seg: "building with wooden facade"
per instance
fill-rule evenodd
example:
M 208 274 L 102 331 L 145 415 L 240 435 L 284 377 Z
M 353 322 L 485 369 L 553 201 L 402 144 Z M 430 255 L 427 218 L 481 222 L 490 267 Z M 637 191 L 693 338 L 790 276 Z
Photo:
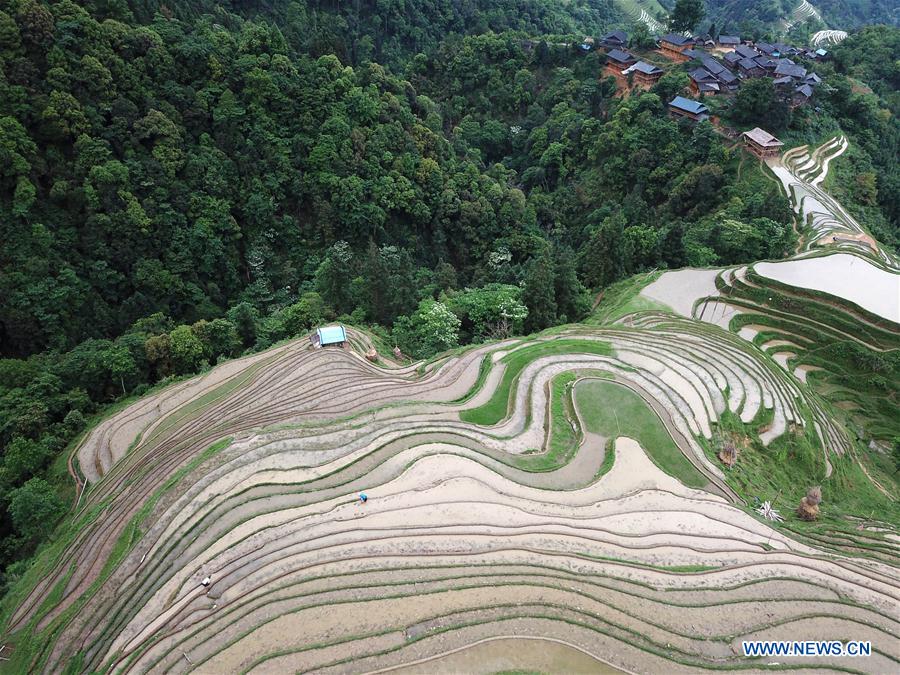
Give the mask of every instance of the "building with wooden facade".
M 670 33 L 660 38 L 659 44 L 660 50 L 664 55 L 673 60 L 683 62 L 690 58 L 683 54 L 684 51 L 693 47 L 696 44 L 692 38 Z
M 700 121 L 709 119 L 709 111 L 706 105 L 701 102 L 677 96 L 669 104 L 669 113 L 674 119 L 687 118 L 696 121 Z
M 742 134 L 745 146 L 752 153 L 761 158 L 776 157 L 779 155 L 784 144 L 775 137 L 759 127 L 753 129 Z
M 647 88 L 651 87 L 657 83 L 663 74 L 663 70 L 656 66 L 643 61 L 639 61 L 623 71 L 623 75 L 627 75 L 632 74 L 634 84 Z

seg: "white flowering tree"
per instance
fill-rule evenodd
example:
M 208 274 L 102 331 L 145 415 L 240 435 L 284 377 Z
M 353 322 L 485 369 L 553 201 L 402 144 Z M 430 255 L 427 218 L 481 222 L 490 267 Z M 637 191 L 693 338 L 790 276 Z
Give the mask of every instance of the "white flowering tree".
M 403 352 L 412 356 L 423 358 L 458 346 L 459 337 L 460 319 L 442 302 L 428 299 L 421 301 L 417 309 L 412 315 L 399 317 L 395 322 L 392 334 L 396 342 Z
M 482 287 L 473 289 L 467 288 L 452 295 L 447 301 L 455 313 L 464 319 L 466 331 L 470 333 L 473 340 L 477 341 L 486 338 L 500 339 L 521 332 L 523 323 L 528 314 L 528 309 L 522 301 L 522 288 L 505 284 L 488 284 Z

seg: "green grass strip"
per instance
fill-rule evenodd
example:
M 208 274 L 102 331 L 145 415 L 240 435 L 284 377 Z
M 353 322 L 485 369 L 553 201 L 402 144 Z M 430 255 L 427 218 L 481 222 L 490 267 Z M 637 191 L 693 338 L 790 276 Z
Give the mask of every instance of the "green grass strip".
M 587 430 L 608 438 L 623 436 L 635 439 L 661 469 L 690 487 L 703 488 L 709 481 L 688 460 L 671 437 L 658 416 L 641 397 L 627 388 L 614 382 L 590 379 L 581 382 L 576 386 L 575 396 L 579 412 Z
M 612 355 L 612 347 L 606 342 L 594 340 L 559 338 L 518 349 L 504 356 L 500 361 L 505 367 L 502 379 L 489 400 L 481 406 L 462 411 L 459 418 L 463 421 L 483 426 L 495 425 L 507 416 L 511 402 L 510 394 L 522 370 L 530 363 L 542 357 L 580 353 L 607 356 Z

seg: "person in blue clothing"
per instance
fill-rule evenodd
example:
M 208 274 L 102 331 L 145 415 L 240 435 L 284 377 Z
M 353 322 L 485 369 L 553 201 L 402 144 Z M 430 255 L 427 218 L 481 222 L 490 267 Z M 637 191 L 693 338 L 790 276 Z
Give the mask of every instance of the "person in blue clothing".
M 364 493 L 360 493 L 359 498 L 361 503 L 366 503 L 368 498 L 366 494 Z

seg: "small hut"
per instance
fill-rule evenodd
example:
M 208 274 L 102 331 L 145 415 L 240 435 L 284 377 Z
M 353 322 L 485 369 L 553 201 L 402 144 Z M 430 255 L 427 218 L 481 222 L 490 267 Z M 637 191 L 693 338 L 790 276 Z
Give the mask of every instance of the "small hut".
M 320 328 L 316 331 L 317 341 L 317 347 L 334 347 L 343 348 L 347 340 L 346 333 L 344 326 L 340 324 L 336 326 L 328 326 Z

